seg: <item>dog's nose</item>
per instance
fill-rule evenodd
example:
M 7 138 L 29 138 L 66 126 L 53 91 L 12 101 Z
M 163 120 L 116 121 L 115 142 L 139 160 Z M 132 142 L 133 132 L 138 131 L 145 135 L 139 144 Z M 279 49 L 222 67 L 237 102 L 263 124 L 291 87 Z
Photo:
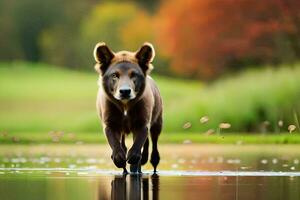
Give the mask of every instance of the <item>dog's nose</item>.
M 131 90 L 130 88 L 122 88 L 124 89 L 120 89 L 119 91 L 121 95 L 121 96 L 125 98 L 130 96 Z

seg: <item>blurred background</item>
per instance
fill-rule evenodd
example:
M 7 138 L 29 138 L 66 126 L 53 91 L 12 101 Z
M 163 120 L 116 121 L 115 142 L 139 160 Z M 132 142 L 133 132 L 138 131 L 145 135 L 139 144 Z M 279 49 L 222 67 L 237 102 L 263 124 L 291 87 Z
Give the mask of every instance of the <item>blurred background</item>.
M 58 140 L 72 141 L 79 137 L 86 141 L 94 141 L 94 135 L 99 136 L 102 129 L 96 114 L 95 104 L 98 76 L 93 68 L 95 63 L 92 54 L 94 46 L 98 41 L 103 41 L 115 51 L 124 50 L 136 51 L 145 41 L 152 42 L 156 50 L 153 75 L 159 86 L 164 100 L 164 135 L 174 135 L 173 142 L 179 137 L 186 138 L 187 134 L 193 135 L 195 140 L 201 135 L 218 135 L 222 133 L 253 134 L 276 134 L 280 133 L 291 134 L 299 131 L 300 95 L 300 0 L 271 0 L 267 1 L 251 0 L 147 0 L 143 1 L 133 0 L 129 1 L 87 0 L 0 0 L 0 132 L 1 142 L 60 141 Z

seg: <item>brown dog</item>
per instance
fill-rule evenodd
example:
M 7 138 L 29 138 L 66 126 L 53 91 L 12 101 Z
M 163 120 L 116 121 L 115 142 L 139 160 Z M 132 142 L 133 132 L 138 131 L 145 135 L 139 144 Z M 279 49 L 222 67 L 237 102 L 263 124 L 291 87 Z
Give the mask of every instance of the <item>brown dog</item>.
M 141 172 L 141 166 L 147 162 L 148 158 L 148 145 L 149 147 L 148 132 L 150 131 L 152 142 L 152 150 L 150 162 L 152 163 L 155 172 L 160 159 L 159 153 L 157 147 L 158 138 L 162 128 L 162 100 L 158 89 L 155 83 L 149 74 L 153 67 L 151 63 L 155 55 L 154 48 L 150 43 L 145 43 L 137 52 L 122 51 L 115 53 L 109 49 L 105 43 L 98 43 L 95 47 L 94 52 L 94 56 L 97 63 L 94 67 L 99 74 L 99 89 L 97 99 L 97 109 L 103 125 L 103 129 L 106 135 L 109 144 L 112 149 L 112 159 L 116 166 L 123 169 L 126 174 L 126 160 L 130 165 L 130 172 Z M 125 136 L 131 132 L 133 133 L 133 144 L 127 154 L 127 149 L 125 145 Z M 143 152 L 140 151 L 143 147 Z

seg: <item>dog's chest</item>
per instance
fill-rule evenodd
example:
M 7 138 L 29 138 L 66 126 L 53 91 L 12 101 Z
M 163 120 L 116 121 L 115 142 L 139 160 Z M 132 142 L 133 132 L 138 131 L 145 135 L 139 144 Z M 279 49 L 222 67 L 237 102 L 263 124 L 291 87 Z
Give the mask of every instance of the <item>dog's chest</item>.
M 130 132 L 130 126 L 131 128 L 130 122 L 130 118 L 127 113 L 127 111 L 125 111 L 122 117 L 122 132 L 127 133 L 125 134 L 129 134 Z

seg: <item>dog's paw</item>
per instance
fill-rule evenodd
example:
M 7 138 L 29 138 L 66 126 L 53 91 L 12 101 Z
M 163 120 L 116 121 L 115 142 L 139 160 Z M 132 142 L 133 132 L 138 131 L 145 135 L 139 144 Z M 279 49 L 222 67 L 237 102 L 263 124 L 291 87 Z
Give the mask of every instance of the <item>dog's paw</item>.
M 141 160 L 142 154 L 141 156 L 141 152 L 140 150 L 130 149 L 127 156 L 127 160 L 129 164 L 136 164 Z
M 118 150 L 114 150 L 111 157 L 115 165 L 119 168 L 125 168 L 126 164 L 126 155 L 123 149 L 121 148 L 116 149 Z

